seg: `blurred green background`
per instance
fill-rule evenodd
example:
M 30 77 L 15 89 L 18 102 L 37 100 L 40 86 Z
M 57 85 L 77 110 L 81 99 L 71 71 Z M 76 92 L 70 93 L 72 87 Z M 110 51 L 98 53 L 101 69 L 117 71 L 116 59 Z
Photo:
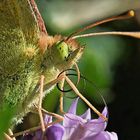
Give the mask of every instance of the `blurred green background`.
M 109 122 L 107 130 L 117 132 L 120 140 L 136 140 L 140 139 L 140 137 L 137 132 L 139 132 L 140 128 L 139 110 L 140 92 L 139 86 L 140 76 L 139 69 L 140 71 L 140 50 L 139 48 L 140 44 L 140 40 L 128 37 L 116 36 L 106 36 L 102 36 L 79 39 L 78 40 L 81 44 L 85 46 L 85 50 L 83 55 L 81 59 L 78 64 L 81 73 L 88 79 L 93 82 L 92 86 L 89 82 L 85 81 L 86 85 L 82 79 L 81 83 L 78 88 L 89 101 L 96 107 L 101 111 L 104 106 L 103 102 L 98 92 L 97 88 L 100 89 L 100 92 L 104 98 L 108 105 L 109 109 Z M 140 7 L 140 0 L 129 1 L 131 0 L 124 0 L 123 2 L 119 0 L 110 0 L 106 1 L 88 0 L 87 1 L 81 0 L 72 0 L 68 1 L 64 0 L 36 0 L 39 9 L 43 17 L 49 35 L 61 34 L 67 36 L 76 30 L 96 21 L 115 15 L 122 13 L 130 9 L 136 9 L 137 13 L 136 17 L 128 20 L 122 21 L 116 21 L 109 23 L 104 24 L 97 27 L 86 32 L 111 31 L 140 31 L 140 21 L 139 23 L 140 12 L 138 11 Z M 59 91 L 55 88 L 44 100 L 44 107 L 49 111 L 58 112 L 59 96 Z M 31 115 L 23 120 L 26 122 L 19 126 L 18 125 L 18 130 L 25 129 L 37 123 L 34 115 L 30 114 Z M 79 102 L 78 112 L 79 114 L 84 112 L 87 108 L 83 102 Z M 64 105 L 64 110 L 67 111 L 72 100 L 71 98 L 65 98 Z M 66 96 L 74 96 L 73 94 L 69 94 Z

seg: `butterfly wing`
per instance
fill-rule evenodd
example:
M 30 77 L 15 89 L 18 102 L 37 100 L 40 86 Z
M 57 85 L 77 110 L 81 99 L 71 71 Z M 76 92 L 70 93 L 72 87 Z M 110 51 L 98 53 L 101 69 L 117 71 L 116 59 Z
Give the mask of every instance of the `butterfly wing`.
M 29 44 L 36 46 L 37 44 L 38 39 L 39 35 L 39 31 L 37 22 L 36 17 L 28 0 L 6 0 L 2 0 L 0 3 L 0 53 L 0 70 L 2 71 L 0 72 L 10 69 L 5 66 L 6 65 L 8 64 L 4 64 L 3 59 L 6 61 L 8 61 L 8 57 L 9 57 L 14 54 L 13 58 L 14 60 L 15 58 L 17 53 L 21 52 L 24 49 L 22 48 L 28 47 L 28 43 Z
M 0 98 L 3 99 L 4 104 L 6 102 L 11 105 L 16 105 L 21 103 L 26 97 L 29 91 L 30 87 L 31 86 L 32 86 L 33 77 L 35 77 L 35 69 L 36 69 L 34 65 L 37 61 L 38 60 L 34 58 L 36 54 L 38 48 L 38 44 L 39 36 L 40 32 L 37 19 L 36 20 L 36 15 L 31 4 L 32 4 L 33 0 L 1 0 L 0 5 L 0 84 Z

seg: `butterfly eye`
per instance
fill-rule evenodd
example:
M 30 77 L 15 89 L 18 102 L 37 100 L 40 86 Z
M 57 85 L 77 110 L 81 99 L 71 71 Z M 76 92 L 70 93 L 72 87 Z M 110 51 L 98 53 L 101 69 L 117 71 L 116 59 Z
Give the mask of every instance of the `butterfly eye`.
M 58 50 L 60 55 L 63 60 L 66 60 L 69 54 L 68 45 L 64 42 L 59 42 L 56 44 L 57 50 Z

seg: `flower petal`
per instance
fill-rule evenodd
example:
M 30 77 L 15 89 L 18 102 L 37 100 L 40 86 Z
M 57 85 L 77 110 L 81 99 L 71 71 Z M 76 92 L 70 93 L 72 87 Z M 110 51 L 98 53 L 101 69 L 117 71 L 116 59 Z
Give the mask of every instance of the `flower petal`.
M 106 129 L 107 123 L 107 122 L 103 120 L 104 119 L 100 117 L 96 120 L 99 120 L 96 122 L 100 123 L 104 123 L 104 131 Z M 108 115 L 108 108 L 106 107 L 105 106 L 102 112 L 102 113 L 106 118 Z
M 85 120 L 79 116 L 72 114 L 67 113 L 64 115 L 63 126 L 66 128 L 76 127 L 74 126 L 77 125 L 81 122 L 82 123 L 83 122 L 84 123 L 87 121 Z
M 43 134 L 41 129 L 40 129 L 35 132 L 34 139 L 32 140 L 37 139 L 37 140 L 41 139 Z
M 85 113 L 80 116 L 80 117 L 84 119 L 89 120 L 91 119 L 91 112 L 89 108 Z
M 106 107 L 105 106 L 102 112 L 103 115 L 107 117 L 108 113 L 108 108 Z
M 65 131 L 64 135 L 63 140 L 70 139 L 71 139 L 71 135 L 72 137 L 75 132 L 76 130 L 77 132 L 77 127 L 79 126 L 80 122 L 86 123 L 85 122 L 87 121 L 83 119 L 79 116 L 72 114 L 67 113 L 67 114 L 64 115 L 64 118 L 63 125 L 65 129 Z
M 77 115 L 67 113 L 66 115 L 65 113 L 63 124 L 65 128 L 64 138 L 66 138 L 63 140 L 68 139 L 81 139 L 83 140 L 85 138 L 93 137 L 95 136 L 105 129 L 106 125 L 106 124 L 107 123 L 102 120 L 96 119 L 90 120 L 86 120 L 79 116 L 75 116 Z
M 76 114 L 77 103 L 78 103 L 79 98 L 76 98 L 72 103 L 72 104 L 69 109 L 68 113 L 75 114 Z
M 46 131 L 47 140 L 62 140 L 62 139 L 64 132 L 64 127 L 59 124 L 55 124 L 55 125 L 49 127 Z
M 95 140 L 118 140 L 118 138 L 117 134 L 113 132 L 103 131 L 102 132 L 95 136 L 94 139 Z M 93 139 L 94 138 L 90 139 L 93 140 Z
M 52 116 L 50 116 L 46 114 L 44 120 L 45 124 L 47 125 L 47 124 L 52 122 Z

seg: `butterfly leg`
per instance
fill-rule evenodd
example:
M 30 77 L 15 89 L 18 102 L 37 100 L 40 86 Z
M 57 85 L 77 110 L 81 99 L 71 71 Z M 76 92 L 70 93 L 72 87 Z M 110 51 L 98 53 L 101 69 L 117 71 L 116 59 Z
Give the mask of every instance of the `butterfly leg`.
M 41 75 L 40 82 L 39 94 L 40 94 L 39 98 L 39 102 L 37 108 L 40 119 L 41 127 L 43 133 L 42 138 L 43 139 L 44 138 L 44 134 L 46 127 L 44 122 L 43 115 L 42 111 L 43 111 L 48 114 L 55 117 L 56 118 L 58 119 L 56 121 L 51 123 L 52 124 L 48 124 L 46 125 L 51 125 L 59 122 L 62 121 L 62 117 L 59 117 L 61 116 L 54 113 L 49 112 L 43 109 L 42 106 L 43 93 L 44 91 L 43 92 L 44 84 L 44 77 L 45 79 L 44 75 Z M 54 80 L 48 84 L 45 85 L 45 88 L 47 88 L 47 86 L 52 85 L 58 82 L 59 78 L 58 78 Z
M 8 131 L 9 135 L 13 135 L 13 133 L 11 129 L 8 129 Z M 14 138 L 13 136 L 12 140 L 16 140 L 15 136 Z
M 39 98 L 39 103 L 36 105 L 34 105 L 34 110 L 31 111 L 31 112 L 39 114 L 41 125 L 39 126 L 34 127 L 27 130 L 25 130 L 21 132 L 16 133 L 12 135 L 11 136 L 12 137 L 16 137 L 24 134 L 33 132 L 39 130 L 41 128 L 43 133 L 44 131 L 45 133 L 45 131 L 47 127 L 60 122 L 63 121 L 63 117 L 57 114 L 50 112 L 49 112 L 42 108 L 43 89 L 45 86 L 45 90 L 46 89 L 50 88 L 53 84 L 55 84 L 64 78 L 62 77 L 64 76 L 61 76 L 58 78 L 52 81 L 45 85 L 44 84 L 44 77 L 42 74 L 40 80 L 40 86 L 39 84 L 36 92 L 37 93 L 38 91 L 40 95 Z M 52 116 L 56 118 L 56 121 L 54 121 L 50 123 L 45 124 L 44 122 L 43 115 L 46 114 L 47 114 Z M 14 140 L 12 139 L 7 139 L 11 137 L 6 134 L 5 135 L 5 136 L 7 138 L 6 140 Z M 39 92 L 38 90 L 39 88 Z
M 60 114 L 59 117 L 57 114 L 49 112 L 42 108 L 42 100 L 43 96 L 42 98 L 43 92 L 43 88 L 46 89 L 50 88 L 51 86 L 59 82 L 60 80 L 61 82 L 61 86 L 62 88 L 64 84 L 64 80 L 65 81 L 63 77 L 64 77 L 64 74 L 61 75 L 61 76 L 52 81 L 45 85 L 43 83 L 44 79 L 43 76 L 44 78 L 43 74 L 42 77 L 40 81 L 40 92 L 39 90 L 40 96 L 38 108 L 40 108 L 40 110 L 41 110 L 48 114 L 49 115 L 51 115 L 59 119 L 60 118 Z M 63 106 L 62 108 L 63 104 L 62 102 L 64 102 L 62 101 L 64 100 L 62 99 L 61 105 L 61 110 L 63 110 Z M 62 92 L 61 94 L 61 99 L 62 97 L 63 98 L 63 96 Z M 42 122 L 42 118 L 40 118 L 41 120 Z M 37 108 L 36 104 L 35 107 Z M 34 111 L 36 112 L 35 109 Z
M 11 129 L 8 129 L 8 134 L 4 133 L 5 140 L 16 140 L 16 138 L 15 137 L 11 138 L 10 136 L 14 134 L 13 133 Z
M 41 107 L 42 114 L 45 115 L 46 115 L 46 114 L 56 118 L 56 120 L 52 122 L 44 123 L 45 124 L 45 128 L 49 127 L 50 126 L 63 121 L 63 117 L 55 113 L 49 112 L 42 108 Z M 41 125 L 37 126 L 36 126 L 26 130 L 19 132 L 18 132 L 14 134 L 9 136 L 10 138 L 13 137 L 11 138 L 26 134 L 29 134 L 36 131 L 41 129 Z M 33 113 L 37 113 L 38 115 L 38 106 L 37 105 L 33 106 L 35 107 Z M 5 139 L 8 140 L 14 140 L 12 139 Z M 8 137 L 7 134 L 6 136 Z
M 15 140 L 8 135 L 8 134 L 4 133 L 4 136 L 5 140 Z
M 61 113 L 64 114 L 65 114 L 63 107 L 63 102 L 64 94 L 61 90 L 60 92 L 60 98 L 59 102 L 60 102 L 59 108 Z M 64 90 L 63 89 L 65 80 L 65 78 L 61 81 L 60 85 L 60 89 Z
M 88 101 L 78 90 L 71 80 L 66 76 L 65 75 L 65 79 L 70 86 L 72 88 L 76 95 L 78 95 L 90 108 L 100 117 L 105 121 L 108 121 L 108 118 L 107 118 L 101 113 Z
M 59 99 L 60 105 L 60 112 L 63 114 L 65 114 L 63 107 L 63 103 L 64 93 L 62 91 L 65 89 L 63 89 L 65 81 L 65 79 L 64 77 L 61 81 L 60 86 L 61 92 L 60 90 L 60 101 Z M 74 62 L 74 64 L 77 74 L 77 79 L 78 77 L 76 85 L 78 85 L 78 84 L 80 80 L 80 71 L 78 66 L 76 62 Z M 62 74 L 66 76 L 66 73 L 65 72 Z
M 54 121 L 50 123 L 45 124 L 45 127 L 47 127 L 53 124 L 55 124 L 59 122 L 63 121 L 63 117 L 61 115 L 51 112 L 48 111 L 43 108 L 41 108 L 42 114 L 45 115 L 46 115 L 46 114 L 51 116 L 57 119 L 55 120 L 57 121 Z M 33 112 L 32 113 L 38 114 L 38 106 L 34 105 L 34 107 L 35 107 Z
M 40 93 L 38 107 L 38 111 L 40 119 L 41 127 L 43 134 L 45 131 L 45 125 L 43 119 L 43 115 L 41 110 L 42 106 L 43 92 L 44 78 L 45 78 L 44 75 L 41 75 L 40 82 L 40 89 L 39 93 Z

